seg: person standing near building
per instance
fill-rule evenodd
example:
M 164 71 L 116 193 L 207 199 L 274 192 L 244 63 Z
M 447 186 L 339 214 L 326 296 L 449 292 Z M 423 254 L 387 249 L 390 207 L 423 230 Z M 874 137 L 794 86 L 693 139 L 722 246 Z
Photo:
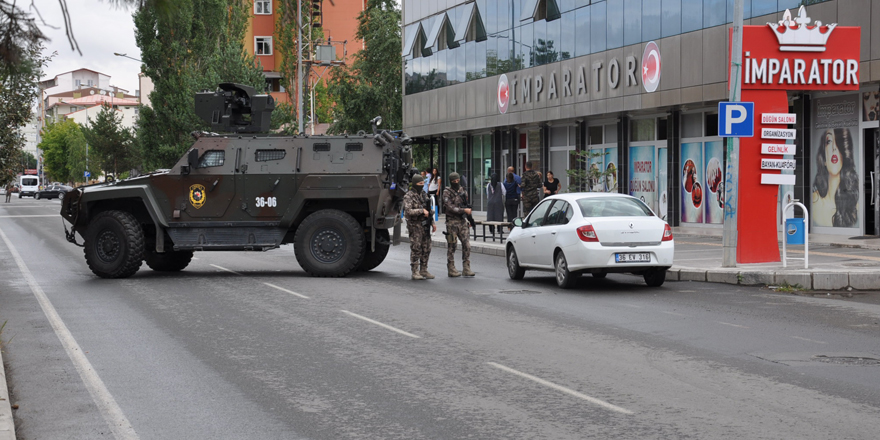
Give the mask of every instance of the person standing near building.
M 555 195 L 559 193 L 562 189 L 560 181 L 556 179 L 552 171 L 548 171 L 546 179 L 544 181 L 544 192 L 543 190 L 545 196 Z
M 515 175 L 511 172 L 508 172 L 507 177 L 503 185 L 505 197 L 504 203 L 507 215 L 507 219 L 508 223 L 512 223 L 517 216 L 517 211 L 519 207 L 520 198 L 519 193 L 521 189 L 514 179 Z
M 11 198 L 11 196 L 14 190 L 14 186 L 12 182 L 8 182 L 6 185 L 5 190 L 6 191 L 5 198 L 5 203 L 9 203 Z
M 505 201 L 504 196 L 504 188 L 497 173 L 492 173 L 490 183 L 486 186 L 487 206 L 487 221 L 492 222 L 502 222 L 504 215 L 504 205 Z M 495 231 L 495 226 L 491 225 L 489 227 L 490 231 L 494 237 Z
M 457 277 L 463 275 L 467 277 L 476 276 L 470 267 L 469 224 L 465 216 L 472 213 L 472 209 L 467 207 L 467 192 L 460 184 L 460 175 L 454 172 L 449 175 L 450 186 L 443 190 L 443 204 L 446 215 L 447 239 L 448 246 L 447 257 L 448 277 Z M 454 256 L 457 240 L 461 241 L 462 247 L 463 271 L 459 272 L 455 269 Z
M 404 198 L 404 214 L 407 221 L 407 227 L 411 248 L 411 259 L 412 279 L 416 280 L 435 279 L 433 275 L 428 272 L 428 263 L 432 245 L 431 234 L 436 231 L 436 225 L 433 221 L 432 214 L 428 208 L 427 195 L 424 191 L 424 177 L 416 173 L 412 178 L 412 187 L 406 194 Z
M 526 170 L 522 178 L 522 189 L 523 211 L 523 215 L 526 216 L 538 202 L 540 198 L 538 191 L 542 189 L 543 183 L 540 174 L 532 169 L 533 165 L 531 161 L 526 161 Z

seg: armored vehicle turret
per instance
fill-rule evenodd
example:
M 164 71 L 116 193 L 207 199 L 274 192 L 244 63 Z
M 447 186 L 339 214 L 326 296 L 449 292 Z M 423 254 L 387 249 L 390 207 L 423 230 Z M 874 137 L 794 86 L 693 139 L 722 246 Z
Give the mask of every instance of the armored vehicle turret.
M 266 251 L 292 242 L 298 264 L 311 276 L 340 277 L 358 270 L 372 270 L 384 260 L 392 241 L 390 229 L 399 234 L 401 206 L 412 171 L 411 141 L 406 135 L 377 129 L 380 121 L 374 120 L 373 133 L 344 136 L 284 136 L 254 133 L 267 131 L 274 102 L 270 95 L 257 95 L 251 87 L 226 83 L 216 91 L 196 94 L 196 113 L 214 129 L 228 134 L 194 133 L 196 140 L 191 149 L 169 170 L 103 184 L 80 187 L 70 192 L 63 200 L 60 214 L 72 227 L 65 231 L 68 241 L 77 244 L 77 233 L 82 239 L 86 262 L 95 275 L 105 278 L 124 278 L 136 273 L 143 262 L 156 271 L 180 271 L 189 264 L 195 251 Z

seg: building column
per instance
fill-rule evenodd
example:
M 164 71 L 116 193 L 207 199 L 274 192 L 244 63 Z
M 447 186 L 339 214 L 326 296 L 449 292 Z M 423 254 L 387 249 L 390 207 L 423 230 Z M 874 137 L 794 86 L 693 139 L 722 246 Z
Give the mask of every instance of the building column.
M 667 120 L 667 151 L 668 159 L 667 188 L 668 199 L 667 208 L 668 210 L 667 215 L 668 223 L 672 226 L 680 226 L 681 222 L 681 157 L 680 153 L 681 139 L 681 123 L 682 115 L 680 110 L 674 110 Z
M 630 190 L 629 177 L 630 179 L 629 166 L 629 130 L 630 118 L 626 116 L 621 116 L 617 124 L 618 136 L 618 192 L 624 194 L 629 194 Z

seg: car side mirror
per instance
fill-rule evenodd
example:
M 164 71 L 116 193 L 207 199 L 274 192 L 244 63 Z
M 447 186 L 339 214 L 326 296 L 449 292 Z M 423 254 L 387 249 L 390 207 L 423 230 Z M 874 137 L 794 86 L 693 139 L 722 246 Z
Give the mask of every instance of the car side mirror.
M 523 225 L 523 219 L 518 217 L 513 220 L 513 225 L 516 227 L 522 227 Z

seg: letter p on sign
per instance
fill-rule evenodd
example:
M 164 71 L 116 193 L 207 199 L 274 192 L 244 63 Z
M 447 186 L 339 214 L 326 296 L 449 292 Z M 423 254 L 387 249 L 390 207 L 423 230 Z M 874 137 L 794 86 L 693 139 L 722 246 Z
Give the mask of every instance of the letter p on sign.
M 754 103 L 748 102 L 719 102 L 719 110 L 718 131 L 720 137 L 754 137 Z

